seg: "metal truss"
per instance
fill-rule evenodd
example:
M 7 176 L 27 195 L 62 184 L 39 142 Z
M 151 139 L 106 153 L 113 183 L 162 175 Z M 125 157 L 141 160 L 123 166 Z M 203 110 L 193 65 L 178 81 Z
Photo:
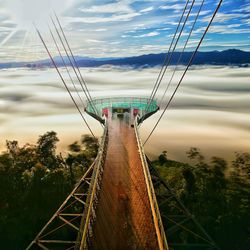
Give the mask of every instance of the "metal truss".
M 77 241 L 75 246 L 75 250 L 82 249 L 80 250 L 86 249 L 90 249 L 90 242 L 93 235 L 93 225 L 96 218 L 96 208 L 97 208 L 99 192 L 101 188 L 101 183 L 104 167 L 107 152 L 108 138 L 108 125 L 106 124 L 101 144 L 100 145 L 98 154 L 97 158 L 97 162 L 93 172 L 89 190 L 89 194 L 86 201 L 86 206 L 82 218 L 79 233 L 78 231 Z
M 89 188 L 93 171 L 95 165 L 95 161 L 89 168 L 74 189 L 51 218 L 38 234 L 35 238 L 25 250 L 34 249 L 42 249 L 46 250 L 53 249 L 73 249 L 76 243 L 77 235 L 80 229 L 81 220 L 85 206 Z
M 108 136 L 107 127 L 106 125 L 102 141 L 99 148 L 98 154 L 94 162 L 85 173 L 73 190 L 59 208 L 26 249 L 27 250 L 34 250 L 38 249 L 49 250 L 71 250 L 84 249 L 88 238 L 90 237 L 91 233 L 92 224 L 95 218 L 95 211 L 102 174 L 105 160 Z
M 175 250 L 179 249 L 183 250 L 204 249 L 208 250 L 213 249 L 219 249 L 214 242 L 211 237 L 207 234 L 205 230 L 198 222 L 195 218 L 187 209 L 182 202 L 177 196 L 174 191 L 170 188 L 164 179 L 163 179 L 147 157 L 147 160 L 152 179 L 156 194 L 162 218 L 169 247 L 170 250 Z

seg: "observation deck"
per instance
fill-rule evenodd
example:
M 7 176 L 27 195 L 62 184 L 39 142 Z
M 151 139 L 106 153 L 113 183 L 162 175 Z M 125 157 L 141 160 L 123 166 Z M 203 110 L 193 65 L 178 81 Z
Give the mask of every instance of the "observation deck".
M 159 110 L 156 99 L 151 100 L 146 97 L 114 97 L 110 98 L 106 97 L 107 98 L 102 98 L 94 99 L 90 102 L 87 103 L 85 110 L 88 114 L 104 124 L 104 120 L 102 119 L 104 116 L 107 118 L 112 114 L 117 113 L 118 116 L 121 116 L 126 113 L 131 115 L 135 117 L 136 115 L 138 118 L 138 123 L 140 123 Z

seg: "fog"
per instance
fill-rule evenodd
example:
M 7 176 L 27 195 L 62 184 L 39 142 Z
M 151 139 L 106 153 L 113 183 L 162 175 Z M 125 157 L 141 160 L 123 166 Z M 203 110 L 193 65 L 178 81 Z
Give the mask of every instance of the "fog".
M 166 149 L 170 158 L 178 160 L 186 160 L 185 152 L 192 146 L 199 147 L 207 157 L 215 155 L 224 157 L 228 160 L 232 159 L 235 151 L 249 151 L 250 141 L 250 68 L 208 66 L 192 67 L 188 72 L 171 105 L 144 149 L 149 155 L 154 156 Z M 59 150 L 65 153 L 67 149 L 66 145 L 79 139 L 82 134 L 89 133 L 82 120 L 54 69 L 31 70 L 25 69 L 6 69 L 0 71 L 0 150 L 4 150 L 6 140 L 18 140 L 21 146 L 27 142 L 34 143 L 41 134 L 53 130 L 57 132 L 60 139 Z M 97 68 L 85 68 L 81 69 L 93 97 L 122 96 L 149 96 L 160 69 L 159 68 L 137 69 L 106 66 Z M 143 141 L 159 117 L 160 111 L 142 124 L 140 131 Z M 85 115 L 95 134 L 101 137 L 102 127 L 92 118 Z M 157 97 L 160 101 L 164 89 L 172 73 L 172 68 L 167 73 Z M 166 103 L 182 71 L 180 67 L 162 106 Z M 71 85 L 69 89 L 74 90 Z

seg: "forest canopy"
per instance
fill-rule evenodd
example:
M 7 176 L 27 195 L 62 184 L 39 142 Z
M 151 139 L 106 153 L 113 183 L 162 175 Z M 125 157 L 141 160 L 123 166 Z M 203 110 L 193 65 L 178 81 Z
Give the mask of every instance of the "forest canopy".
M 5 151 L 0 154 L 0 244 L 1 250 L 17 250 L 24 249 L 35 236 L 71 191 L 75 184 L 84 173 L 96 157 L 98 150 L 98 141 L 89 135 L 84 135 L 78 140 L 68 146 L 68 153 L 64 156 L 56 151 L 58 138 L 54 130 L 39 136 L 36 144 L 26 144 L 20 147 L 17 141 L 7 141 Z M 182 163 L 168 159 L 167 151 L 162 152 L 157 159 L 153 161 L 153 165 L 189 210 L 212 237 L 220 249 L 231 250 L 241 250 L 248 249 L 249 243 L 250 224 L 249 211 L 249 193 L 250 157 L 249 153 L 236 152 L 234 160 L 229 163 L 219 157 L 213 157 L 208 161 L 197 148 L 190 148 L 186 153 L 192 164 Z M 169 211 L 161 211 L 162 215 Z

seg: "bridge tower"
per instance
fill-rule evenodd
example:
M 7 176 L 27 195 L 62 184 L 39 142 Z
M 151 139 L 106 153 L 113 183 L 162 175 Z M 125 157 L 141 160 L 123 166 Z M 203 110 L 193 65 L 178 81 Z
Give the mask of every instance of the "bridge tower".
M 174 193 L 154 169 L 144 152 L 137 126 L 144 120 L 159 110 L 155 99 L 149 103 L 149 99 L 136 97 L 121 97 L 119 98 L 108 98 L 94 99 L 87 106 L 85 111 L 104 125 L 104 131 L 100 142 L 98 155 L 95 160 L 60 207 L 27 248 L 27 250 L 32 249 L 57 250 L 61 249 L 118 250 L 136 249 L 141 250 L 147 249 L 151 250 L 186 249 L 209 249 L 216 248 L 215 244 L 184 206 L 176 197 Z M 176 202 L 176 211 L 166 215 L 160 212 L 161 205 L 165 206 L 169 202 Z M 190 235 L 184 241 L 179 230 L 183 230 Z M 194 226 L 188 227 L 190 221 L 196 228 L 194 232 Z M 167 238 L 168 234 L 175 237 Z M 155 190 L 159 191 L 156 195 Z

